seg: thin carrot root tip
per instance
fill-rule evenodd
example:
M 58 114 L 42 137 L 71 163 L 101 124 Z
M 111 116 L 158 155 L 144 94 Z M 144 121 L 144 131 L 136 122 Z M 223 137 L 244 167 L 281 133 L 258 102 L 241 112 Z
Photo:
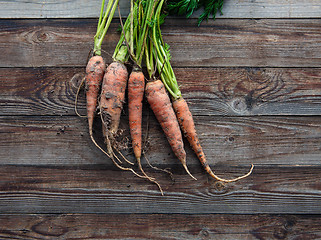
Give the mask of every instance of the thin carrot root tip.
M 183 166 L 185 170 L 188 174 L 189 176 L 195 180 L 197 180 L 190 172 L 188 169 L 186 164 L 183 164 Z
M 170 175 L 171 180 L 174 181 L 175 181 L 174 176 L 173 178 L 173 173 L 168 170 L 169 169 L 164 169 L 153 166 L 150 162 L 148 158 L 147 158 L 145 153 L 143 153 L 144 155 L 144 157 L 150 167 L 155 170 L 164 172 Z
M 212 176 L 212 177 L 219 181 L 225 182 L 228 183 L 237 181 L 245 178 L 251 175 L 252 172 L 254 168 L 254 166 L 255 165 L 251 164 L 251 168 L 250 168 L 249 172 L 242 176 L 232 179 L 227 179 L 221 178 L 217 176 L 214 173 L 210 175 Z
M 135 165 L 135 164 L 127 159 L 118 149 L 114 148 L 117 152 L 120 156 L 121 154 L 121 156 L 127 163 L 131 165 Z
M 109 154 L 103 149 L 99 146 L 93 137 L 92 132 L 90 132 L 90 135 L 91 139 L 97 148 L 101 150 L 104 154 L 110 158 L 116 167 L 122 170 L 126 171 L 130 171 L 135 175 L 141 178 L 146 178 L 146 177 L 139 174 L 131 168 L 127 168 L 123 167 L 116 162 L 115 159 L 115 158 L 119 161 L 121 161 L 114 152 L 111 153 L 112 155 Z M 162 193 L 162 191 L 158 183 L 156 183 L 160 189 Z M 163 193 L 162 194 L 163 196 Z
M 164 195 L 163 191 L 160 185 L 156 180 L 156 179 L 151 177 L 147 175 L 145 171 L 143 169 L 141 164 L 141 160 L 142 159 L 138 158 L 137 159 L 138 166 L 143 175 L 151 182 L 155 184 L 156 184 L 160 191 L 162 196 Z
M 147 179 L 151 181 L 155 181 L 155 178 L 148 176 L 144 170 L 143 170 L 140 158 L 137 158 L 137 160 L 138 166 L 143 175 L 146 176 Z

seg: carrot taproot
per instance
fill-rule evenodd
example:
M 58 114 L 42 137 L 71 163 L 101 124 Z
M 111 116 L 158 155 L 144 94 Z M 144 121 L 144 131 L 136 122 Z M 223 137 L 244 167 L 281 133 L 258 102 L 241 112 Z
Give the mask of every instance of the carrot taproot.
M 86 74 L 85 78 L 80 85 L 78 89 L 75 101 L 75 111 L 78 116 L 80 116 L 77 110 L 77 100 L 80 88 L 85 81 L 86 97 L 86 103 L 87 113 L 89 132 L 91 138 L 93 142 L 97 145 L 93 137 L 93 123 L 96 111 L 100 89 L 102 82 L 106 69 L 106 65 L 101 55 L 101 48 L 102 42 L 106 34 L 115 11 L 117 5 L 119 0 L 109 1 L 107 5 L 105 12 L 105 0 L 102 0 L 100 15 L 95 36 L 94 37 L 94 41 L 93 56 L 89 60 L 86 67 Z
M 196 180 L 196 179 L 189 171 L 186 164 L 186 153 L 185 151 L 180 128 L 169 97 L 165 90 L 164 84 L 159 80 L 155 80 L 157 81 L 148 82 L 145 89 L 147 100 L 150 106 L 162 128 L 173 151 L 176 156 L 180 161 L 188 174 Z
M 135 70 L 130 73 L 128 84 L 128 103 L 129 123 L 129 127 L 132 140 L 132 145 L 135 157 L 140 162 L 142 151 L 142 109 L 144 92 L 145 82 L 144 76 L 142 72 L 143 71 Z
M 142 151 L 142 112 L 143 102 L 145 83 L 145 79 L 144 75 L 142 71 L 138 69 L 134 69 L 131 73 L 128 80 L 128 105 L 129 121 L 129 125 L 130 133 L 132 141 L 132 145 L 135 157 L 137 161 L 138 166 L 140 170 L 146 178 L 155 183 L 159 188 L 163 196 L 163 192 L 159 184 L 155 180 L 155 179 L 147 175 L 144 170 L 141 163 Z
M 123 104 L 125 99 L 125 92 L 127 84 L 128 72 L 126 67 L 123 63 L 115 61 L 109 65 L 104 76 L 102 86 L 100 102 L 101 113 L 103 121 L 107 131 L 113 136 L 117 133 L 120 121 L 121 112 L 123 108 Z
M 187 103 L 183 97 L 179 97 L 181 98 L 174 100 L 172 104 L 178 120 L 180 126 L 182 130 L 184 135 L 187 139 L 191 146 L 193 150 L 196 154 L 199 160 L 206 171 L 210 176 L 220 181 L 225 182 L 233 182 L 244 178 L 250 175 L 252 171 L 254 166 L 252 164 L 250 171 L 246 174 L 242 176 L 232 179 L 224 179 L 214 174 L 209 165 L 206 159 L 205 155 L 201 146 L 197 135 L 193 118 Z
M 97 105 L 100 88 L 106 68 L 106 64 L 101 56 L 94 56 L 90 58 L 86 67 L 86 76 L 85 80 L 86 88 L 86 100 L 87 116 L 88 120 L 89 134 L 92 135 L 93 133 L 93 123 Z
M 131 0 L 131 11 L 130 18 L 128 18 L 130 26 L 127 30 L 129 33 L 129 43 L 127 45 L 131 59 L 134 63 L 133 70 L 129 76 L 128 85 L 128 99 L 129 121 L 130 134 L 131 134 L 133 150 L 139 166 L 140 170 L 145 174 L 140 161 L 142 153 L 142 103 L 144 95 L 145 82 L 145 78 L 141 68 L 143 58 L 146 45 L 146 41 L 149 28 L 149 24 L 153 15 L 155 6 L 158 1 L 148 1 L 143 5 L 138 2 L 140 1 L 135 2 Z M 125 42 L 127 42 L 126 33 L 124 33 Z

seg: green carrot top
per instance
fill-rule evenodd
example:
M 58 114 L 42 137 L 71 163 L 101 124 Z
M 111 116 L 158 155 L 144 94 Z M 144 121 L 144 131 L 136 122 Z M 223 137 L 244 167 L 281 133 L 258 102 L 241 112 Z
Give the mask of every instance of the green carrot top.
M 105 4 L 105 0 L 102 0 L 100 15 L 99 20 L 97 25 L 97 29 L 96 33 L 94 37 L 94 55 L 96 55 L 100 56 L 101 54 L 101 46 L 104 38 L 110 25 L 112 19 L 114 15 L 116 8 L 118 4 L 119 0 L 109 0 L 106 9 L 104 13 Z
M 166 15 L 162 14 L 162 11 L 164 0 L 160 0 L 155 13 L 153 20 L 153 25 L 150 32 L 150 37 L 152 41 L 152 49 L 151 51 L 153 55 L 155 60 L 155 64 L 159 73 L 160 77 L 169 93 L 173 99 L 177 99 L 181 97 L 181 93 L 172 67 L 170 61 L 171 57 L 169 49 L 169 45 L 164 43 L 161 33 L 160 26 L 164 21 Z
M 122 31 L 120 39 L 117 45 L 114 53 L 113 58 L 117 60 L 123 56 L 122 54 L 126 51 L 130 54 L 127 55 L 130 56 L 133 61 L 138 68 L 141 68 L 143 57 L 145 50 L 147 38 L 151 22 L 151 20 L 154 15 L 155 8 L 159 0 L 152 1 L 148 0 L 131 0 L 131 10 L 124 25 L 122 27 Z M 127 50 L 123 49 L 127 45 Z

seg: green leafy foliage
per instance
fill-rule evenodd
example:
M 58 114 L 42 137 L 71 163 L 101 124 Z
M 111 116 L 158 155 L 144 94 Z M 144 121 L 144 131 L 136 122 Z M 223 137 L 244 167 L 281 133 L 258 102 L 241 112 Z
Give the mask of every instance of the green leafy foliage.
M 199 0 L 171 0 L 167 1 L 167 7 L 171 15 L 172 14 L 181 15 L 186 15 L 184 16 L 189 17 L 193 14 L 194 10 L 198 8 L 198 4 Z
M 218 10 L 222 16 L 223 12 L 222 14 L 223 1 L 225 0 L 203 0 L 201 4 L 204 6 L 204 11 L 201 15 L 198 20 L 198 25 L 200 25 L 203 20 L 208 20 L 209 16 L 212 15 L 213 17 L 214 20 L 215 18 Z
M 167 3 L 167 8 L 170 14 L 173 15 L 177 15 L 189 17 L 193 14 L 194 11 L 202 7 L 204 8 L 204 12 L 201 15 L 198 20 L 198 26 L 204 20 L 208 20 L 208 19 L 212 14 L 214 20 L 218 10 L 222 15 L 222 9 L 224 0 L 168 0 Z

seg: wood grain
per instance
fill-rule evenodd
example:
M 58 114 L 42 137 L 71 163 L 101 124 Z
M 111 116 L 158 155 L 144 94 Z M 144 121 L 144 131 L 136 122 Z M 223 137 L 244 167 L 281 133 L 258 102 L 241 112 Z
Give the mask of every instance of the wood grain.
M 149 174 L 157 179 L 163 188 L 165 195 L 161 196 L 157 186 L 128 172 L 124 172 L 116 169 L 109 169 L 103 166 L 94 166 L 87 168 L 83 166 L 71 167 L 4 166 L 0 168 L 1 175 L 0 196 L 0 210 L 2 214 L 57 213 L 110 213 L 132 214 L 136 213 L 155 214 L 212 214 L 216 213 L 235 214 L 271 213 L 276 214 L 288 213 L 295 214 L 321 214 L 321 184 L 319 167 L 297 167 L 281 168 L 270 166 L 266 168 L 257 167 L 251 176 L 236 183 L 224 184 L 216 183 L 201 172 L 195 172 L 198 181 L 193 180 L 182 170 L 180 174 L 174 174 L 175 183 L 165 173 L 151 172 L 147 169 Z M 227 169 L 217 168 L 221 172 Z
M 101 0 L 93 0 L 89 1 L 85 0 L 52 1 L 28 0 L 21 1 L 15 0 L 0 0 L 0 16 L 3 18 L 93 18 L 91 17 L 97 18 L 100 11 Z M 304 0 L 306 1 L 294 0 L 289 1 L 285 0 L 274 1 L 272 0 L 257 1 L 245 0 L 240 1 L 225 0 L 223 10 L 224 16 L 217 15 L 218 18 L 222 17 L 227 18 L 303 18 L 320 17 L 321 10 L 320 7 L 320 2 L 317 0 Z M 125 17 L 129 11 L 129 1 L 119 1 L 121 12 Z M 192 16 L 196 17 L 200 15 L 200 10 Z
M 176 76 L 181 86 L 181 91 L 188 102 L 193 115 L 242 116 L 277 115 L 321 115 L 320 103 L 321 99 L 321 68 L 174 68 Z M 47 68 L 0 68 L 0 115 L 75 115 L 74 106 L 75 94 L 84 74 L 84 68 Z M 85 98 L 82 91 L 78 103 L 79 111 L 85 114 Z
M 278 165 L 282 166 L 303 165 L 309 165 L 320 166 L 321 144 L 321 117 L 313 117 L 218 117 L 195 116 L 196 127 L 203 147 L 209 163 L 214 167 L 221 165 L 231 167 L 240 166 L 248 168 L 251 163 L 262 166 Z M 80 164 L 91 165 L 101 164 L 112 165 L 110 160 L 94 146 L 87 133 L 87 120 L 76 117 L 68 116 L 63 117 L 43 116 L 0 117 L 0 164 L 55 165 L 76 165 Z M 149 122 L 147 153 L 151 162 L 156 165 L 164 165 L 171 168 L 175 166 L 181 167 L 178 161 L 173 154 L 155 117 L 151 116 Z M 188 166 L 197 166 L 201 168 L 199 163 L 187 142 L 184 143 L 187 154 Z M 119 140 L 125 144 L 129 142 L 128 119 L 124 117 L 120 125 L 123 133 Z M 95 137 L 99 144 L 104 147 L 99 120 L 95 125 Z M 129 143 L 129 149 L 124 152 L 128 158 L 134 161 Z M 146 126 L 147 117 L 144 117 L 144 126 Z M 146 128 L 144 127 L 144 135 L 146 134 Z
M 196 29 L 194 20 L 178 19 L 168 19 L 164 25 L 162 30 L 165 41 L 171 46 L 172 62 L 173 66 L 212 67 L 222 66 L 240 67 L 238 66 L 255 67 L 321 67 L 321 50 L 320 46 L 321 40 L 321 19 L 220 19 L 206 23 Z M 60 19 L 56 20 L 50 19 L 43 20 L 39 19 L 31 20 L 6 20 L 2 19 L 0 25 L 2 30 L 0 34 L 0 50 L 2 54 L 0 58 L 0 67 L 23 67 L 56 66 L 84 66 L 89 52 L 92 47 L 93 37 L 95 33 L 96 20 L 90 19 L 66 20 Z M 108 62 L 119 37 L 117 32 L 118 22 L 114 21 L 110 28 L 102 48 L 107 52 Z
M 166 195 L 162 197 L 156 185 L 116 168 L 91 142 L 88 135 L 86 119 L 76 117 L 73 109 L 76 89 L 81 79 L 96 29 L 100 1 L 70 0 L 66 1 L 12 0 L 0 0 L 0 239 L 250 239 L 321 239 L 321 182 L 320 178 L 321 134 L 321 47 L 321 4 L 319 0 L 282 0 L 278 1 L 226 0 L 222 15 L 215 21 L 204 22 L 198 29 L 195 22 L 200 10 L 189 20 L 182 18 L 168 18 L 162 29 L 165 41 L 171 45 L 172 62 L 183 93 L 195 118 L 197 131 L 211 166 L 220 177 L 231 178 L 246 173 L 251 163 L 256 165 L 250 177 L 236 183 L 224 184 L 215 181 L 206 174 L 185 141 L 189 168 L 198 181 L 192 181 L 172 153 L 164 136 L 153 115 L 148 113 L 145 105 L 144 126 L 149 123 L 149 134 L 146 151 L 149 159 L 155 166 L 169 169 L 173 174 L 173 180 L 168 174 L 152 169 L 143 161 L 144 169 L 160 183 Z M 105 59 L 109 62 L 119 36 L 116 30 L 120 23 L 115 18 L 103 45 Z M 124 110 L 121 127 L 124 131 L 119 139 L 126 145 L 129 141 L 127 112 Z M 103 146 L 100 123 L 95 121 L 95 139 Z M 123 17 L 128 13 L 128 1 L 120 1 Z M 84 113 L 84 96 L 80 95 L 79 110 Z M 133 162 L 130 146 L 122 152 Z
M 8 238 L 13 239 L 81 239 L 171 239 L 210 239 L 219 240 L 223 239 L 227 240 L 244 239 L 254 240 L 263 239 L 308 239 L 312 240 L 321 238 L 321 229 L 320 215 L 238 215 L 220 214 L 202 215 L 152 214 L 148 215 L 144 214 L 56 214 L 22 215 L 2 215 L 0 217 L 0 237 L 4 239 Z

